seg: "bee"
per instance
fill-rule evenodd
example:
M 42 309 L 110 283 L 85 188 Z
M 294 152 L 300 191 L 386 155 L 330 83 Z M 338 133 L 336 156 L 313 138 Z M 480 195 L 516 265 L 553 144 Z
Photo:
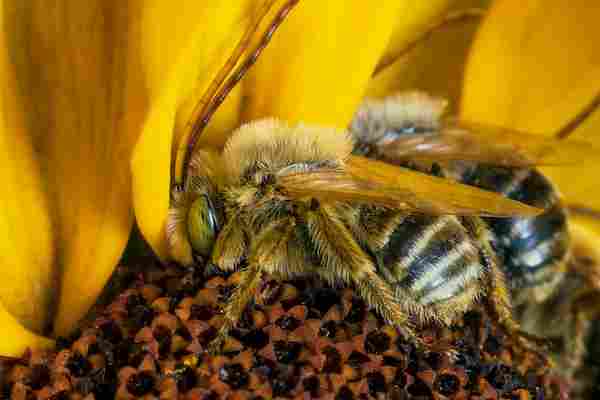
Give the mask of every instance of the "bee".
M 222 150 L 196 148 L 198 136 L 227 94 L 257 58 L 276 28 L 296 2 L 289 1 L 282 6 L 260 39 L 247 41 L 257 43 L 239 59 L 230 58 L 219 75 L 226 79 L 214 83 L 200 102 L 199 112 L 186 133 L 176 161 L 175 180 L 166 231 L 172 257 L 183 265 L 210 264 L 223 271 L 241 270 L 239 284 L 224 307 L 224 323 L 210 346 L 210 352 L 216 352 L 257 293 L 263 275 L 268 274 L 281 280 L 312 275 L 332 284 L 353 286 L 358 294 L 389 323 L 396 327 L 419 348 L 427 347 L 415 331 L 416 326 L 429 323 L 450 324 L 482 298 L 507 332 L 514 333 L 523 346 L 530 346 L 530 339 L 518 334 L 519 326 L 512 317 L 509 293 L 495 253 L 491 247 L 486 226 L 476 216 L 531 216 L 539 214 L 541 210 L 488 191 L 354 154 L 354 141 L 346 132 L 324 127 L 292 125 L 272 119 L 250 122 L 234 132 Z
M 518 329 L 510 314 L 508 294 L 493 251 L 482 238 L 485 233 L 481 224 L 455 215 L 492 215 L 535 214 L 538 210 L 478 189 L 351 155 L 352 141 L 342 132 L 321 127 L 289 126 L 280 121 L 270 119 L 250 123 L 235 131 L 220 154 L 202 149 L 195 153 L 189 187 L 184 192 L 175 192 L 167 230 L 173 248 L 187 239 L 192 250 L 221 270 L 230 271 L 242 268 L 240 283 L 224 310 L 225 321 L 216 342 L 221 342 L 240 317 L 248 302 L 253 299 L 264 274 L 286 279 L 309 275 L 316 276 L 333 285 L 343 284 L 354 286 L 360 296 L 388 322 L 398 327 L 408 339 L 423 347 L 413 328 L 413 318 L 418 325 L 433 322 L 450 323 L 472 306 L 478 297 L 485 293 L 501 322 L 512 332 Z
M 210 352 L 217 352 L 247 306 L 255 297 L 265 273 L 281 280 L 312 275 L 334 285 L 349 285 L 389 323 L 395 326 L 419 348 L 427 347 L 415 330 L 417 326 L 431 323 L 450 324 L 481 300 L 502 327 L 525 347 L 534 347 L 537 340 L 522 333 L 512 315 L 510 295 L 489 228 L 480 217 L 532 217 L 542 213 L 541 209 L 498 194 L 446 178 L 439 168 L 434 171 L 437 176 L 397 166 L 358 153 L 355 139 L 345 131 L 300 124 L 291 126 L 282 121 L 267 119 L 248 123 L 234 132 L 222 149 L 196 148 L 199 135 L 224 99 L 255 61 L 297 1 L 289 0 L 270 12 L 274 1 L 246 33 L 200 101 L 178 149 L 174 172 L 175 179 L 166 229 L 172 259 L 184 265 L 211 265 L 223 271 L 240 270 L 239 284 L 223 308 L 223 325 L 209 347 Z M 264 30 L 260 30 L 264 18 L 272 18 Z M 531 153 L 539 147 L 529 146 L 524 149 Z M 512 158 L 530 156 L 525 152 Z M 492 146 L 492 155 L 500 153 Z
M 598 295 L 599 257 L 592 257 L 584 261 L 581 254 L 594 254 L 587 243 L 588 251 L 582 251 L 585 236 L 578 233 L 571 236 L 568 220 L 569 213 L 557 189 L 535 166 L 543 164 L 560 164 L 595 155 L 590 147 L 581 143 L 539 138 L 501 128 L 472 124 L 443 117 L 447 101 L 419 92 L 406 92 L 380 100 L 365 101 L 349 127 L 356 141 L 354 153 L 401 165 L 411 164 L 413 168 L 428 172 L 435 165 L 437 173 L 459 182 L 496 192 L 506 197 L 545 210 L 540 214 L 532 217 L 518 216 L 507 218 L 471 217 L 481 221 L 485 226 L 489 242 L 499 260 L 499 264 L 506 279 L 519 320 L 525 330 L 539 336 L 558 336 L 569 343 L 568 357 L 573 360 L 575 354 L 581 353 L 584 322 L 580 317 L 591 308 L 589 299 Z M 571 323 L 564 323 L 564 315 L 568 315 Z M 568 310 L 557 314 L 557 310 Z

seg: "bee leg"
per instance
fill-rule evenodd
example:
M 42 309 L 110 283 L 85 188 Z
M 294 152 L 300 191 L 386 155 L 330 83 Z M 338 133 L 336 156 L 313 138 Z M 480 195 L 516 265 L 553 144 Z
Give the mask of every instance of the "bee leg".
M 534 354 L 541 360 L 550 365 L 551 362 L 542 350 L 548 348 L 551 344 L 551 340 L 525 332 L 521 329 L 520 324 L 513 318 L 509 294 L 503 274 L 495 263 L 491 263 L 488 280 L 488 284 L 489 290 L 486 296 L 485 304 L 488 314 L 496 319 L 498 324 L 506 334 L 515 340 L 517 348 L 522 352 L 528 352 Z
M 566 352 L 569 356 L 567 362 L 569 363 L 568 368 L 573 372 L 579 369 L 586 354 L 586 347 L 585 342 L 589 329 L 589 321 L 584 312 L 575 311 L 574 318 L 573 334 L 566 338 Z
M 308 234 L 314 248 L 318 250 L 322 265 L 315 272 L 331 284 L 341 281 L 349 285 L 354 285 L 360 296 L 367 304 L 372 307 L 389 323 L 396 326 L 406 337 L 418 347 L 427 348 L 426 344 L 416 335 L 410 322 L 408 314 L 404 311 L 389 285 L 377 275 L 372 260 L 360 247 L 346 226 L 335 208 L 330 206 L 321 206 L 317 204 L 312 211 L 305 215 L 308 230 Z
M 216 240 L 212 253 L 212 258 L 208 261 L 222 271 L 234 271 L 238 266 L 245 255 L 247 250 L 247 246 L 245 234 L 242 223 L 236 214 L 231 219 L 222 229 Z
M 375 272 L 367 271 L 366 276 L 362 276 L 359 280 L 352 276 L 353 282 L 345 282 L 348 284 L 354 284 L 355 288 L 359 295 L 365 302 L 369 306 L 375 309 L 378 314 L 389 324 L 395 326 L 405 339 L 412 343 L 420 350 L 426 352 L 429 346 L 417 335 L 407 313 L 402 308 L 397 298 L 387 284 Z M 330 274 L 320 269 L 314 271 L 327 281 L 332 282 Z
M 260 284 L 263 272 L 284 276 L 288 275 L 286 269 L 281 269 L 282 261 L 288 259 L 287 244 L 294 230 L 295 222 L 291 217 L 273 221 L 262 230 L 255 238 L 249 250 L 248 267 L 241 271 L 240 282 L 224 309 L 225 320 L 216 337 L 209 345 L 209 351 L 214 354 L 219 352 L 229 333 L 240 318 L 247 305 L 255 296 Z M 245 253 L 245 249 L 236 250 L 236 254 Z M 240 237 L 239 247 L 243 243 Z
M 572 325 L 573 327 L 565 337 L 565 353 L 568 354 L 569 367 L 573 372 L 579 367 L 585 355 L 586 351 L 585 341 L 589 331 L 590 321 L 596 320 L 600 312 L 600 307 L 597 303 L 597 296 L 598 294 L 596 290 L 588 290 L 581 294 L 577 297 L 572 306 L 572 313 L 574 321 Z
M 234 291 L 224 309 L 224 320 L 223 324 L 219 330 L 215 339 L 210 342 L 208 350 L 210 354 L 215 354 L 219 353 L 223 344 L 227 338 L 230 330 L 232 329 L 240 318 L 248 303 L 254 298 L 261 280 L 262 272 L 258 266 L 252 265 L 241 271 L 240 284 Z
M 499 266 L 499 262 L 495 253 L 491 246 L 490 234 L 484 222 L 480 218 L 474 217 L 468 218 L 463 218 L 463 222 L 479 244 L 480 249 L 487 265 L 487 282 L 488 290 L 484 304 L 488 313 L 495 318 L 497 322 L 507 335 L 516 340 L 516 345 L 523 351 L 527 351 L 537 355 L 542 360 L 549 362 L 548 358 L 538 349 L 546 348 L 551 344 L 548 339 L 535 336 L 522 331 L 520 325 L 513 317 L 509 290 L 507 287 L 504 275 Z
M 600 304 L 597 299 L 600 291 L 600 253 L 597 248 L 595 241 L 591 240 L 587 233 L 577 223 L 573 223 L 570 227 L 572 250 L 568 265 L 568 269 L 584 282 L 578 284 L 579 289 L 571 305 L 571 314 L 573 318 L 572 328 L 564 336 L 564 353 L 568 355 L 567 359 L 568 367 L 573 373 L 580 368 L 586 353 L 586 342 L 591 322 L 597 320 L 600 316 Z
M 413 324 L 409 321 L 409 316 L 402 308 L 398 299 L 389 287 L 375 272 L 369 271 L 363 278 L 354 282 L 360 296 L 380 314 L 386 322 L 395 326 L 405 338 L 416 346 L 420 351 L 428 351 L 429 345 L 416 335 Z

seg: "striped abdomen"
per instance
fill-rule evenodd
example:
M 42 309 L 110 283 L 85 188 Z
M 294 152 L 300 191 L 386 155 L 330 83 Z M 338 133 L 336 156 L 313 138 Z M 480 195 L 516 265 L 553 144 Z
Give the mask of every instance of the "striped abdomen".
M 546 209 L 545 213 L 532 218 L 485 218 L 494 236 L 494 246 L 502 262 L 506 274 L 512 288 L 540 287 L 551 285 L 558 279 L 558 273 L 554 267 L 563 261 L 567 255 L 569 243 L 566 212 L 560 203 L 556 190 L 546 178 L 534 169 L 515 169 L 478 165 L 463 176 L 462 182 L 502 194 L 512 199 L 534 206 Z
M 396 290 L 400 297 L 406 295 L 420 305 L 451 304 L 454 300 L 470 303 L 458 308 L 466 310 L 481 287 L 480 280 L 484 270 L 478 248 L 458 219 L 453 216 L 436 216 L 413 214 L 396 216 L 395 225 L 388 227 L 385 243 L 372 253 L 377 261 L 378 273 Z

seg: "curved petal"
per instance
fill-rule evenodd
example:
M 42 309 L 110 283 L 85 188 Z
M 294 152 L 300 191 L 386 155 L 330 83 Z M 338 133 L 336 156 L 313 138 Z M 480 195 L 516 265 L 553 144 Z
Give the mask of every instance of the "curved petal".
M 4 356 L 15 357 L 21 357 L 28 348 L 43 349 L 51 347 L 54 344 L 52 340 L 37 335 L 26 329 L 0 304 L 0 321 L 2 328 L 2 340 L 0 340 L 0 354 Z
M 12 18 L 11 2 L 3 1 L 0 8 L 0 79 L 2 83 L 0 96 L 0 178 L 3 188 L 0 194 L 0 230 L 3 234 L 0 243 L 0 296 L 1 308 L 0 325 L 7 326 L 11 318 L 9 312 L 28 328 L 40 332 L 49 324 L 48 317 L 52 298 L 57 293 L 53 290 L 55 266 L 53 262 L 54 248 L 47 201 L 30 137 L 28 135 L 14 69 L 9 60 L 14 59 L 15 42 L 19 41 L 11 30 Z M 3 334 L 4 338 L 1 342 L 19 339 Z M 5 347 L 0 349 L 0 353 L 5 354 Z
M 476 39 L 467 67 L 462 106 L 462 116 L 467 119 L 507 126 L 526 131 L 549 135 L 554 133 L 586 106 L 599 91 L 600 73 L 600 53 L 597 48 L 600 35 L 600 7 L 593 7 L 585 0 L 565 2 L 558 0 L 537 0 L 524 3 L 517 0 L 501 0 L 494 4 Z M 542 169 L 559 187 L 569 202 L 573 202 L 600 210 L 600 187 L 597 182 L 600 166 L 584 162 L 574 167 L 548 167 Z M 600 111 L 596 111 L 571 137 L 590 141 L 600 148 Z
M 246 120 L 269 116 L 273 116 L 292 121 L 302 121 L 346 127 L 364 93 L 372 72 L 391 37 L 393 29 L 397 22 L 402 20 L 401 11 L 414 3 L 406 0 L 390 0 L 378 1 L 376 7 L 370 2 L 355 0 L 331 0 L 326 2 L 310 1 L 301 2 L 292 12 L 245 81 L 244 90 L 248 101 L 244 116 Z
M 594 248 L 593 254 L 596 255 L 593 259 L 600 260 L 600 246 L 597 245 L 600 243 L 600 219 L 577 215 L 572 215 L 569 220 L 570 229 L 572 234 L 577 233 L 576 243 L 587 244 L 589 248 Z
M 368 97 L 384 97 L 399 91 L 416 89 L 449 99 L 449 109 L 454 112 L 458 107 L 459 96 L 462 89 L 462 78 L 468 52 L 474 37 L 477 28 L 482 19 L 474 9 L 482 10 L 487 6 L 488 0 L 467 1 L 452 2 L 452 7 L 442 14 L 445 9 L 444 4 L 438 4 L 436 11 L 429 9 L 423 18 L 428 17 L 426 22 L 431 23 L 432 19 L 437 22 L 446 15 L 454 19 L 442 25 L 432 33 L 423 37 L 421 33 L 430 28 L 430 24 L 420 24 L 417 31 L 424 39 L 415 45 L 409 43 L 410 49 L 406 53 L 407 44 L 416 39 L 414 34 L 402 36 L 395 34 L 380 64 L 385 65 L 387 59 L 395 60 L 371 79 L 367 92 Z M 404 53 L 398 58 L 399 52 Z
M 24 2 L 16 0 L 8 2 L 10 15 L 6 15 L 7 28 L 14 40 L 9 46 L 27 119 L 25 124 L 34 141 L 44 175 L 51 206 L 51 213 L 56 231 L 57 258 L 61 268 L 60 291 L 54 330 L 59 334 L 68 333 L 94 302 L 113 270 L 126 243 L 132 224 L 129 161 L 133 145 L 140 130 L 142 116 L 146 108 L 143 81 L 139 73 L 140 67 L 139 51 L 135 39 L 138 33 L 139 6 L 136 1 L 127 2 L 99 0 L 86 1 L 68 0 L 50 4 L 43 0 Z
M 304 1 L 294 9 L 243 84 L 243 95 L 235 89 L 211 122 L 201 141 L 206 144 L 221 145 L 229 131 L 239 124 L 238 112 L 244 105 L 247 119 L 273 115 L 292 120 L 307 120 L 344 126 L 349 120 L 362 96 L 371 72 L 389 40 L 401 10 L 414 11 L 410 2 L 384 1 L 373 7 L 361 1 L 346 2 L 341 0 L 330 2 Z M 173 27 L 158 34 L 150 28 L 144 36 L 146 60 L 151 60 L 149 86 L 161 92 L 146 123 L 133 160 L 134 198 L 136 214 L 141 231 L 161 258 L 166 258 L 166 246 L 164 238 L 164 218 L 168 205 L 168 190 L 170 157 L 163 147 L 170 141 L 174 117 L 176 128 L 183 126 L 193 106 L 194 93 L 202 93 L 197 88 L 205 88 L 211 76 L 220 64 L 247 21 L 248 10 L 260 2 L 238 1 L 223 7 L 217 2 L 185 2 L 176 6 L 157 0 L 144 20 L 153 21 L 143 23 L 153 28 L 160 19 L 178 21 Z M 356 26 L 363 26 L 365 21 L 376 21 L 369 29 L 357 30 Z M 411 15 L 406 19 L 414 23 L 424 16 Z M 324 88 L 336 97 L 322 96 Z M 351 55 L 350 63 L 338 54 Z M 190 77 L 198 77 L 195 86 Z M 319 29 L 306 29 L 308 25 Z
M 379 64 L 391 64 L 396 57 L 398 53 L 402 52 L 408 42 L 413 39 L 423 30 L 427 28 L 430 21 L 440 16 L 449 6 L 450 0 L 433 0 L 425 2 L 404 2 L 400 11 L 400 18 L 396 21 L 392 34 L 383 54 L 378 61 Z
M 216 1 L 199 2 L 190 0 L 174 2 L 167 2 L 160 0 L 147 0 L 142 18 L 142 51 L 148 86 L 151 92 L 151 111 L 144 123 L 141 136 L 136 146 L 132 162 L 134 204 L 137 221 L 141 231 L 156 253 L 162 259 L 168 258 L 164 228 L 169 203 L 171 150 L 174 128 L 178 120 L 180 125 L 185 123 L 199 96 L 208 85 L 230 50 L 235 44 L 247 23 L 252 0 L 240 0 L 224 2 Z M 221 133 L 227 131 L 227 127 L 237 125 L 241 99 L 239 91 L 225 102 L 207 129 L 209 135 L 203 135 L 203 142 L 219 143 Z M 155 29 L 160 24 L 161 30 Z

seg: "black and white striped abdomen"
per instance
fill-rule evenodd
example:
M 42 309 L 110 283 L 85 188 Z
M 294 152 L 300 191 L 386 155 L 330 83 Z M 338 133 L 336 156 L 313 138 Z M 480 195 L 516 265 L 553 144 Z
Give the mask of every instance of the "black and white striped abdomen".
M 464 183 L 500 193 L 512 199 L 547 210 L 543 213 L 533 218 L 484 218 L 494 236 L 494 246 L 501 260 L 505 272 L 513 288 L 533 287 L 551 283 L 556 277 L 556 271 L 553 267 L 566 258 L 569 243 L 566 211 L 560 203 L 555 187 L 540 173 L 534 169 L 513 169 L 479 165 L 463 176 Z
M 378 263 L 378 272 L 393 288 L 409 295 L 419 304 L 426 305 L 446 302 L 464 293 L 465 288 L 476 288 L 480 286 L 478 282 L 484 271 L 477 245 L 472 240 L 459 220 L 453 216 L 435 216 L 411 214 L 401 219 L 389 237 L 386 244 L 375 253 Z

